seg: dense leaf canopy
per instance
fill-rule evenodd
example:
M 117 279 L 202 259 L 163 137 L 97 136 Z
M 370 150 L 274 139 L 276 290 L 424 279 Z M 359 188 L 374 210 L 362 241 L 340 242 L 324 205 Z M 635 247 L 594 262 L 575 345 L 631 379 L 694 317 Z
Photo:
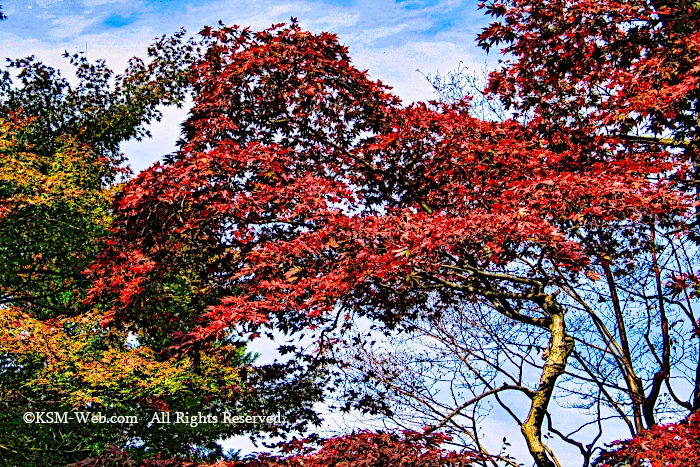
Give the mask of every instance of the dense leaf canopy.
M 386 87 L 352 66 L 346 50 L 332 34 L 313 35 L 292 24 L 255 33 L 234 27 L 202 31 L 212 41 L 201 62 L 193 68 L 194 106 L 183 127 L 184 139 L 179 153 L 139 174 L 116 199 L 112 239 L 94 269 L 93 297 L 113 297 L 104 325 L 128 326 L 169 342 L 172 351 L 188 353 L 268 327 L 288 334 L 315 328 L 313 352 L 297 347 L 298 361 L 319 366 L 327 350 L 343 344 L 334 331 L 352 316 L 367 316 L 393 328 L 407 318 L 475 305 L 491 308 L 516 324 L 551 333 L 538 389 L 516 388 L 531 397 L 531 411 L 521 428 L 538 466 L 554 465 L 541 437 L 546 408 L 575 345 L 565 322 L 568 304 L 556 297 L 569 281 L 598 280 L 602 269 L 612 279 L 636 253 L 649 250 L 648 237 L 654 229 L 685 229 L 696 199 L 688 189 L 694 166 L 673 151 L 634 141 L 619 133 L 541 130 L 539 120 L 482 121 L 470 115 L 468 99 L 454 104 L 418 103 L 403 108 Z M 182 311 L 148 299 L 169 277 L 192 269 L 187 282 L 194 305 Z
M 149 63 L 134 59 L 124 75 L 114 77 L 104 64 L 71 56 L 79 82 L 74 88 L 55 71 L 31 58 L 13 61 L 17 84 L 6 71 L 0 81 L 0 387 L 6 399 L 0 450 L 22 465 L 191 465 L 219 461 L 238 467 L 342 465 L 348 466 L 517 465 L 506 455 L 488 453 L 478 427 L 487 400 L 499 405 L 516 423 L 537 467 L 562 466 L 548 440 L 553 435 L 579 452 L 586 467 L 598 456 L 609 419 L 627 427 L 633 439 L 599 458 L 610 465 L 641 462 L 693 465 L 700 381 L 697 251 L 699 216 L 700 6 L 693 2 L 553 0 L 498 0 L 480 5 L 496 20 L 477 39 L 485 49 L 501 44 L 507 61 L 489 77 L 483 96 L 496 100 L 509 112 L 491 121 L 475 116 L 471 98 L 404 105 L 390 88 L 353 66 L 347 48 L 331 33 L 311 34 L 294 21 L 257 32 L 235 26 L 203 29 L 201 42 L 185 41 L 182 33 L 155 42 Z M 334 392 L 344 405 L 400 423 L 390 402 L 411 400 L 414 431 L 354 434 L 332 438 L 315 451 L 294 440 L 285 454 L 238 461 L 223 453 L 216 440 L 241 433 L 290 436 L 320 422 L 313 405 Z M 281 410 L 286 421 L 264 426 L 141 425 L 112 427 L 33 430 L 19 422 L 21 411 L 78 409 L 148 418 L 157 410 L 265 414 Z M 193 102 L 177 151 L 128 180 L 118 146 L 127 139 L 144 137 L 161 104 L 180 104 L 191 91 Z M 387 357 L 370 335 L 377 330 L 388 339 L 413 339 L 439 352 L 429 362 Z M 289 339 L 278 348 L 283 360 L 259 365 L 245 347 L 263 335 L 272 340 Z M 567 435 L 553 421 L 555 399 L 589 417 Z M 456 361 L 449 382 L 453 405 L 433 398 L 438 392 L 420 385 Z M 454 453 L 444 448 L 446 427 L 467 438 Z M 362 317 L 373 323 L 372 333 L 354 333 Z M 663 417 L 686 418 L 677 425 L 657 425 Z

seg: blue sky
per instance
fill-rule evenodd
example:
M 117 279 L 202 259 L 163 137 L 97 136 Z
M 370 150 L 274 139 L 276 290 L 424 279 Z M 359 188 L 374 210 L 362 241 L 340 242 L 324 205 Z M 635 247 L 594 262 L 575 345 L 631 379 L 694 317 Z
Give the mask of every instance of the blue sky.
M 0 24 L 0 55 L 14 58 L 33 54 L 46 63 L 65 68 L 66 62 L 60 55 L 65 50 L 72 53 L 87 50 L 89 58 L 104 58 L 113 69 L 121 71 L 131 56 L 142 56 L 154 37 L 175 32 L 182 26 L 194 35 L 205 25 L 214 25 L 219 21 L 259 29 L 297 17 L 303 27 L 315 32 L 330 31 L 338 34 L 341 41 L 348 46 L 354 62 L 358 67 L 369 70 L 370 75 L 394 87 L 396 93 L 406 101 L 425 100 L 433 97 L 432 89 L 418 69 L 424 74 L 454 70 L 462 60 L 473 71 L 483 68 L 487 57 L 475 44 L 475 36 L 489 21 L 477 7 L 477 0 L 297 0 L 291 1 L 251 0 L 0 0 L 9 19 Z M 135 171 L 139 171 L 171 150 L 177 137 L 177 127 L 185 112 L 169 111 L 162 122 L 151 127 L 154 138 L 144 143 L 126 143 L 123 149 Z

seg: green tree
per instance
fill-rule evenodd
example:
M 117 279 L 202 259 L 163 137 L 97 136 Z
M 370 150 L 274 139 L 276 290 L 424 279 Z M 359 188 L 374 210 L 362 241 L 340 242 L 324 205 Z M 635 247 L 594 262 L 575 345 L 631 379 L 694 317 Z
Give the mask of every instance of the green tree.
M 162 340 L 123 326 L 106 325 L 103 302 L 86 303 L 85 298 L 92 281 L 84 272 L 109 240 L 113 198 L 129 175 L 118 147 L 123 141 L 148 137 L 147 123 L 160 119 L 162 105 L 181 105 L 188 94 L 190 68 L 198 47 L 181 33 L 160 39 L 149 51 L 153 59 L 148 63 L 134 58 L 124 74 L 115 76 L 102 60 L 92 63 L 78 55 L 68 57 L 79 82 L 73 87 L 60 73 L 31 57 L 10 61 L 10 69 L 0 76 L 0 389 L 0 452 L 7 466 L 61 466 L 104 452 L 111 445 L 130 450 L 132 457 L 180 456 L 206 461 L 225 458 L 217 439 L 271 428 L 266 426 L 222 425 L 149 424 L 155 411 L 165 410 L 191 413 L 229 410 L 234 414 L 273 413 L 278 385 L 259 386 L 246 374 L 255 357 L 245 351 L 245 342 L 218 343 L 205 353 L 187 354 L 170 352 Z M 158 295 L 163 313 L 187 313 L 193 302 L 192 269 L 185 268 L 165 278 L 150 292 Z M 136 417 L 140 423 L 94 424 L 74 420 L 64 424 L 26 424 L 21 417 L 26 412 L 83 412 Z

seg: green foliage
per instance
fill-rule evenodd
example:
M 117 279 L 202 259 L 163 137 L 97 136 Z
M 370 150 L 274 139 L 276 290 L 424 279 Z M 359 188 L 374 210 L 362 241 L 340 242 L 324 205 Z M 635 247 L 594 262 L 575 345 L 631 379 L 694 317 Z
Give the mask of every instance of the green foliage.
M 160 105 L 181 105 L 185 96 L 189 63 L 186 55 L 194 50 L 195 44 L 181 40 L 184 33 L 156 42 L 162 57 L 147 64 L 137 59 L 131 61 L 125 74 L 115 77 L 103 61 L 91 63 L 81 56 L 69 57 L 79 83 L 74 87 L 55 70 L 37 61 L 32 57 L 9 61 L 10 70 L 17 70 L 14 84 L 10 71 L 0 74 L 0 146 L 3 156 L 0 167 L 0 303 L 22 304 L 42 318 L 79 312 L 80 291 L 87 286 L 82 272 L 92 261 L 109 224 L 110 190 L 105 190 L 125 174 L 118 146 L 125 141 L 149 136 L 145 124 L 161 118 Z M 71 297 L 69 306 L 64 302 Z
M 77 55 L 68 57 L 76 75 L 78 84 L 72 86 L 60 73 L 31 57 L 10 61 L 9 70 L 0 74 L 0 395 L 0 453 L 4 465 L 39 466 L 63 466 L 104 452 L 111 446 L 129 450 L 133 458 L 182 456 L 210 462 L 226 457 L 216 441 L 234 435 L 272 429 L 267 425 L 225 424 L 198 425 L 150 423 L 155 412 L 258 414 L 276 413 L 274 394 L 279 386 L 256 387 L 255 375 L 248 376 L 254 357 L 245 351 L 245 342 L 220 343 L 190 354 L 169 352 L 162 336 L 116 326 L 105 326 L 104 303 L 86 303 L 85 295 L 92 282 L 84 272 L 109 240 L 113 197 L 129 174 L 119 150 L 121 142 L 150 136 L 145 125 L 161 118 L 160 106 L 182 104 L 188 92 L 190 65 L 198 54 L 195 42 L 183 40 L 184 32 L 159 39 L 149 51 L 150 63 L 133 58 L 124 74 L 115 76 L 102 60 L 92 63 Z M 196 292 L 190 285 L 197 268 L 184 270 L 164 278 L 148 292 L 162 313 L 176 316 L 199 315 L 207 304 L 196 302 Z M 29 424 L 22 420 L 25 412 L 74 412 L 137 417 L 138 423 L 85 423 L 74 418 L 67 423 Z

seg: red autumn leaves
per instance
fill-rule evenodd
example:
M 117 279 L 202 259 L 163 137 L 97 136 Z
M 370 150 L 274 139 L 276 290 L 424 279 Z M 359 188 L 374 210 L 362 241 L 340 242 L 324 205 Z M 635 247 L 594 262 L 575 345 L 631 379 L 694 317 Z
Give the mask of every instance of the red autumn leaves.
M 216 39 L 194 73 L 195 105 L 185 126 L 186 143 L 170 163 L 152 166 L 127 185 L 116 204 L 114 235 L 95 270 L 97 281 L 92 295 L 113 296 L 112 314 L 128 323 L 147 319 L 142 313 L 149 285 L 195 261 L 199 266 L 189 283 L 206 311 L 199 316 L 179 317 L 178 334 L 192 341 L 221 337 L 235 328 L 271 322 L 289 329 L 301 329 L 340 306 L 364 311 L 388 306 L 398 316 L 424 302 L 426 288 L 448 287 L 465 297 L 524 297 L 536 291 L 512 281 L 488 291 L 476 280 L 475 271 L 513 271 L 515 276 L 533 277 L 538 260 L 565 271 L 580 271 L 589 263 L 585 233 L 653 217 L 665 223 L 686 215 L 692 201 L 679 194 L 675 180 L 683 179 L 688 167 L 664 151 L 644 150 L 621 151 L 619 137 L 595 136 L 596 150 L 562 133 L 547 137 L 516 121 L 484 122 L 468 115 L 468 104 L 416 104 L 402 109 L 386 88 L 352 66 L 346 51 L 331 34 L 312 35 L 292 25 L 255 34 L 229 27 L 211 33 Z

